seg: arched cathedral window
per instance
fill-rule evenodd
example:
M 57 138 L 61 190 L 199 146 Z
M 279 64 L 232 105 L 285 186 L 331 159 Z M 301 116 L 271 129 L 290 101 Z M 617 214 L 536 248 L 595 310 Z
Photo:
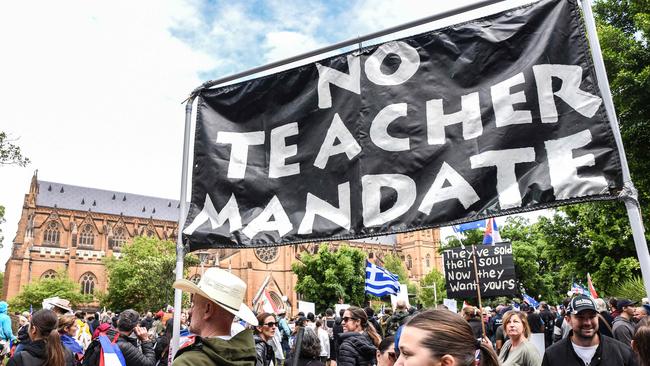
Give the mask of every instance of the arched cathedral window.
M 407 255 L 407 259 L 406 264 L 408 270 L 409 268 L 409 271 L 412 267 L 412 257 L 409 255 Z
M 94 240 L 95 236 L 94 231 L 91 224 L 87 224 L 82 227 L 81 232 L 79 238 L 79 246 L 91 247 L 94 246 Z
M 53 270 L 47 270 L 42 274 L 40 278 L 43 279 L 53 279 L 57 276 L 57 272 L 56 272 Z
M 127 235 L 126 236 L 126 231 L 123 227 L 119 227 L 114 230 L 111 244 L 111 248 L 116 251 L 120 251 L 126 241 Z
M 49 221 L 45 229 L 43 236 L 43 244 L 48 245 L 59 245 L 60 235 L 59 224 L 55 221 Z
M 81 276 L 80 281 L 81 289 L 81 293 L 85 295 L 90 295 L 94 294 L 94 290 L 97 282 L 97 277 L 96 279 L 95 275 L 90 272 L 87 272 Z
M 430 266 L 430 258 L 431 260 L 430 254 L 427 254 L 426 257 L 426 267 L 429 268 Z

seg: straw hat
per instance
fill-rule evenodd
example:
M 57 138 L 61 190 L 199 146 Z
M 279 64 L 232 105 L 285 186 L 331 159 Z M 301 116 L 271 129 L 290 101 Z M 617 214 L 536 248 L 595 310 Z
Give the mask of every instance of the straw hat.
M 174 282 L 173 287 L 189 293 L 197 294 L 206 298 L 215 303 L 227 311 L 242 319 L 252 325 L 257 326 L 258 322 L 256 317 L 253 313 L 243 302 L 245 295 L 247 286 L 241 279 L 229 272 L 218 268 L 210 268 L 205 271 L 198 284 L 185 279 L 178 280 Z

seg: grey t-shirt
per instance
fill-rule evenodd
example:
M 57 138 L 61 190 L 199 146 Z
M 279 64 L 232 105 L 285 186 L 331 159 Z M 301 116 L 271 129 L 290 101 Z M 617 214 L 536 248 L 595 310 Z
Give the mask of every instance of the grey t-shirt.
M 520 344 L 513 350 L 511 340 L 508 340 L 503 346 L 499 355 L 499 360 L 502 366 L 541 366 L 542 362 L 542 358 L 534 344 L 528 341 L 525 341 Z

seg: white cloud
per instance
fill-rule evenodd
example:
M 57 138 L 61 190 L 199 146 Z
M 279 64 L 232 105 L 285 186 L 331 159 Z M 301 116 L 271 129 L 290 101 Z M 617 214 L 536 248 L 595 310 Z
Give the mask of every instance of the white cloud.
M 267 62 L 275 61 L 288 58 L 297 54 L 307 52 L 322 47 L 315 39 L 308 35 L 300 33 L 285 31 L 278 32 L 270 32 L 266 35 L 263 47 L 265 51 L 265 57 Z
M 0 118 L 2 129 L 20 137 L 18 143 L 33 163 L 27 168 L 0 167 L 0 204 L 7 206 L 6 222 L 2 227 L 5 238 L 0 262 L 3 266 L 20 217 L 23 195 L 27 192 L 33 170 L 38 169 L 41 179 L 80 185 L 174 198 L 179 192 L 184 109 L 180 103 L 192 89 L 200 83 L 197 72 L 214 68 L 218 64 L 207 54 L 193 49 L 170 33 L 187 6 L 181 2 L 130 1 L 96 2 L 43 2 L 36 4 L 32 2 L 14 2 L 0 7 L 0 42 L 4 49 L 0 71 Z

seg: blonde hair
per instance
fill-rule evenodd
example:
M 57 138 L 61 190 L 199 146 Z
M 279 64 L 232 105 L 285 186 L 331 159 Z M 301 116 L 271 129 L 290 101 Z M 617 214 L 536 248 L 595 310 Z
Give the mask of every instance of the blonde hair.
M 513 316 L 517 316 L 522 323 L 523 327 L 524 327 L 524 337 L 529 338 L 531 331 L 530 327 L 527 321 L 527 317 L 526 313 L 521 311 L 515 310 L 510 310 L 505 313 L 503 317 L 503 321 L 504 331 L 505 333 L 506 326 Z
M 77 319 L 75 315 L 62 315 L 58 320 L 58 331 L 61 333 L 67 333 L 67 329 L 65 328 L 69 328 L 71 327 L 76 323 L 76 319 Z

